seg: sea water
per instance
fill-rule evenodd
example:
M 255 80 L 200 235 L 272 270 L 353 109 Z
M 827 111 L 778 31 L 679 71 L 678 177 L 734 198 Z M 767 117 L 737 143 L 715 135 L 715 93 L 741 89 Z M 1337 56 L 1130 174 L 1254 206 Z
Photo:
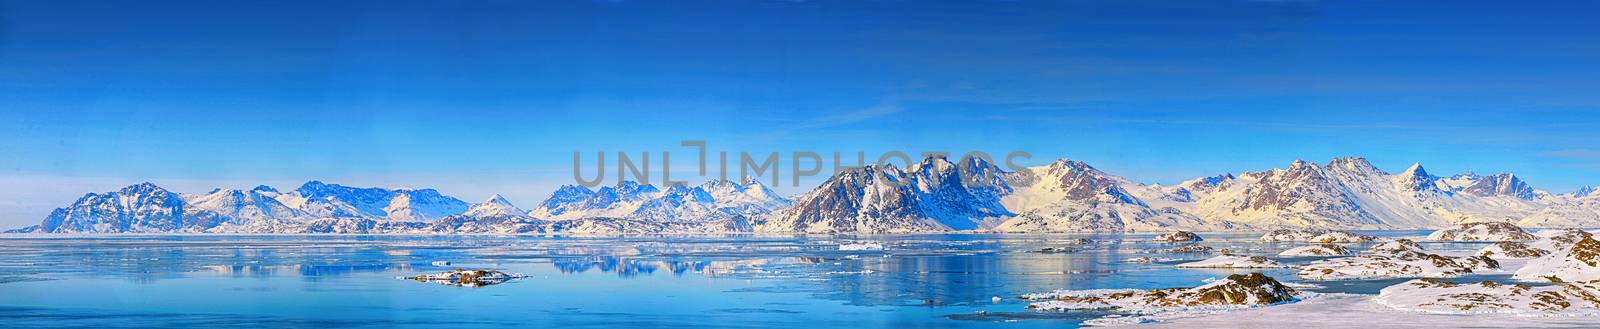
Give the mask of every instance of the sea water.
M 946 234 L 890 236 L 545 237 L 523 236 L 215 236 L 211 235 L 56 237 L 26 236 L 0 237 L 0 326 L 9 328 L 110 327 L 392 327 L 743 328 L 800 327 L 1073 328 L 1086 320 L 1109 315 L 1104 311 L 1036 312 L 1016 297 L 1025 293 L 1064 289 L 1191 287 L 1232 274 L 1260 271 L 1286 282 L 1299 282 L 1291 270 L 1176 269 L 1173 265 L 1214 255 L 1165 252 L 1182 244 L 1151 241 L 1152 234 L 1037 235 Z M 398 278 L 457 269 L 497 269 L 529 276 L 502 284 L 468 288 Z M 1204 234 L 1203 245 L 1240 254 L 1269 256 L 1289 264 L 1307 263 L 1313 258 L 1278 258 L 1275 254 L 1298 244 L 1261 243 L 1258 234 Z M 1317 282 L 1312 291 L 1366 293 L 1403 280 Z M 1480 249 L 1483 244 L 1427 244 L 1429 250 Z M 1360 232 L 1384 236 L 1417 238 L 1427 232 Z M 1140 256 L 1167 260 L 1149 263 L 1126 262 Z M 1072 249 L 1066 252 L 1038 252 L 1047 247 Z M 841 244 L 867 250 L 839 251 Z

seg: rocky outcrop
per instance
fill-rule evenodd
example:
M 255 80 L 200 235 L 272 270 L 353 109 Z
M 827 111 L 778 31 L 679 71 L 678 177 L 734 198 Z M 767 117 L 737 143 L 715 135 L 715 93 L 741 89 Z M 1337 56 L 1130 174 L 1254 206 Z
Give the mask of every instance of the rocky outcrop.
M 1564 250 L 1569 248 L 1578 242 L 1586 238 L 1592 238 L 1594 234 L 1578 229 L 1556 229 L 1539 231 L 1536 235 L 1539 239 L 1529 244 L 1529 247 L 1546 250 Z
M 1536 281 L 1565 282 L 1575 282 L 1600 280 L 1600 240 L 1586 237 L 1569 247 L 1530 261 L 1513 275 L 1513 279 Z
M 1522 241 L 1531 241 L 1537 239 L 1538 237 L 1525 231 L 1515 224 L 1503 222 L 1462 223 L 1459 227 L 1435 231 L 1424 239 L 1427 241 L 1470 242 Z
M 1480 250 L 1477 255 L 1484 256 L 1496 259 L 1514 259 L 1537 258 L 1550 254 L 1550 251 L 1531 247 L 1527 244 L 1519 242 L 1501 241 L 1503 242 L 1497 242 Z
M 1536 287 L 1518 284 L 1505 284 L 1488 281 L 1461 284 L 1431 279 L 1419 279 L 1384 288 L 1373 301 L 1400 310 L 1432 313 L 1461 314 L 1481 314 L 1485 313 L 1539 315 L 1593 315 L 1600 310 L 1600 283 L 1592 282 L 1565 283 Z
M 499 284 L 526 277 L 526 275 L 509 273 L 495 270 L 488 270 L 478 269 L 470 270 L 457 269 L 434 274 L 423 274 L 402 278 L 424 282 L 432 282 L 447 285 L 474 287 L 478 287 Z
M 1421 252 L 1425 249 L 1418 243 L 1409 239 L 1395 239 L 1397 240 L 1387 241 L 1373 246 L 1368 249 L 1366 253 L 1373 254 L 1388 254 L 1407 251 L 1416 252 Z
M 1321 257 L 1344 256 L 1351 255 L 1354 253 L 1345 247 L 1333 244 L 1317 244 L 1297 247 L 1286 250 L 1280 253 L 1279 256 L 1284 257 Z
M 1177 231 L 1173 232 L 1160 234 L 1153 239 L 1154 241 L 1169 242 L 1194 242 L 1203 241 L 1203 239 L 1197 234 L 1185 231 Z
M 1377 237 L 1351 233 L 1342 231 L 1332 231 L 1307 239 L 1306 242 L 1327 244 L 1334 243 L 1342 244 L 1353 243 L 1369 243 L 1377 240 Z
M 1499 269 L 1499 263 L 1491 258 L 1482 256 L 1452 257 L 1428 253 L 1413 241 L 1401 239 L 1384 243 L 1370 249 L 1362 255 L 1319 260 L 1301 267 L 1297 274 L 1307 280 L 1338 280 L 1392 278 L 1442 278 L 1457 277 L 1472 273 L 1477 270 Z
M 1264 242 L 1304 242 L 1314 237 L 1330 232 L 1330 230 L 1322 229 L 1308 228 L 1306 229 L 1279 229 L 1273 230 L 1263 235 L 1260 240 Z
M 1270 305 L 1296 301 L 1301 293 L 1284 285 L 1275 279 L 1260 273 L 1236 274 L 1208 284 L 1196 287 L 1142 290 L 1066 290 L 1024 295 L 1022 299 L 1035 301 L 1027 308 L 1041 310 L 1109 309 L 1128 311 L 1147 311 L 1157 309 L 1208 307 L 1244 307 Z

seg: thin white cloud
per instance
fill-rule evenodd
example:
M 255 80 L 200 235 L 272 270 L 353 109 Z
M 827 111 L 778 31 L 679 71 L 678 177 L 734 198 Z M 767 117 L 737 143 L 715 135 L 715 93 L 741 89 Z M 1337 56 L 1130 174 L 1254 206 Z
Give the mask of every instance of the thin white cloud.
M 1588 149 L 1569 149 L 1565 150 L 1561 150 L 1546 152 L 1545 155 L 1551 157 L 1573 159 L 1595 159 L 1600 160 L 1600 150 Z
M 822 116 L 809 120 L 804 121 L 761 135 L 759 139 L 768 140 L 781 139 L 796 133 L 811 130 L 825 129 L 865 122 L 903 112 L 903 107 L 897 102 L 888 102 L 878 105 L 835 114 Z

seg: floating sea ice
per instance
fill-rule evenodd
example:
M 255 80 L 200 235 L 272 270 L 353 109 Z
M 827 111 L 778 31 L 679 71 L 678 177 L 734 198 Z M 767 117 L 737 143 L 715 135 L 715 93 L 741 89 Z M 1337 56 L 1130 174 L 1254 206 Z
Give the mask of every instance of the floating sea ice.
M 886 248 L 881 243 L 873 242 L 867 242 L 865 243 L 856 243 L 842 244 L 838 247 L 840 251 L 881 251 Z

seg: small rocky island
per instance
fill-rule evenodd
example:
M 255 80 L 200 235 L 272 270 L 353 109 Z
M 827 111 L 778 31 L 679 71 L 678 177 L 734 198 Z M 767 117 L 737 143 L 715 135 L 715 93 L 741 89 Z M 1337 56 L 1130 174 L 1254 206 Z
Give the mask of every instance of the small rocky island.
M 477 269 L 471 270 L 457 269 L 433 274 L 423 274 L 401 278 L 425 282 L 433 282 L 446 285 L 473 287 L 478 287 L 505 283 L 517 279 L 528 277 L 522 274 L 508 273 L 502 271 Z
M 1173 232 L 1161 234 L 1154 238 L 1154 241 L 1171 242 L 1194 242 L 1203 241 L 1203 239 L 1197 234 L 1185 231 L 1175 231 Z

